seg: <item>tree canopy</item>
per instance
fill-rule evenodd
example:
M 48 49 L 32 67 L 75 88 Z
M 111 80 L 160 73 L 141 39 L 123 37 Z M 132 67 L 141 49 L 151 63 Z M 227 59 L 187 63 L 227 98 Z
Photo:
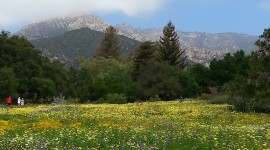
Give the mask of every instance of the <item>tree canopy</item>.
M 0 35 L 0 49 L 1 53 L 0 58 L 0 68 L 1 78 L 9 83 L 0 83 L 0 91 L 7 91 L 0 93 L 0 97 L 7 97 L 8 95 L 15 96 L 19 95 L 26 98 L 31 99 L 35 99 L 50 96 L 55 96 L 59 94 L 59 93 L 63 93 L 65 89 L 66 79 L 67 78 L 65 69 L 63 67 L 60 63 L 51 61 L 47 58 L 42 56 L 40 52 L 34 48 L 34 46 L 27 40 L 23 37 L 14 36 L 10 36 L 9 32 L 2 31 Z
M 95 54 L 95 57 L 103 57 L 107 58 L 110 57 L 114 58 L 118 60 L 121 54 L 121 50 L 120 43 L 118 36 L 118 31 L 113 26 L 109 26 L 107 29 L 106 27 L 105 36 L 99 45 L 97 46 Z
M 0 32 L 0 98 L 11 96 L 15 97 L 20 96 L 38 102 L 39 99 L 57 96 L 63 94 L 67 97 L 74 98 L 78 98 L 82 103 L 87 102 L 98 102 L 121 103 L 132 102 L 139 99 L 147 100 L 152 99 L 172 100 L 181 97 L 196 97 L 203 93 L 207 93 L 210 87 L 218 87 L 220 90 L 219 94 L 229 95 L 230 99 L 226 102 L 235 106 L 236 110 L 245 111 L 270 112 L 270 29 L 265 29 L 263 33 L 255 44 L 259 49 L 248 55 L 242 50 L 232 53 L 228 53 L 224 58 L 211 60 L 209 68 L 200 64 L 196 64 L 186 67 L 186 60 L 185 51 L 180 47 L 179 38 L 171 21 L 163 28 L 163 34 L 158 43 L 148 41 L 142 42 L 135 52 L 134 58 L 129 61 L 119 61 L 121 53 L 117 36 L 117 30 L 111 26 L 106 29 L 105 37 L 96 50 L 96 57 L 90 60 L 83 58 L 78 58 L 79 68 L 73 68 L 67 69 L 59 62 L 53 61 L 46 57 L 39 51 L 24 37 L 12 36 L 6 31 Z
M 186 61 L 185 50 L 184 50 L 180 47 L 179 38 L 176 31 L 175 32 L 175 27 L 170 20 L 169 22 L 163 29 L 163 35 L 164 36 L 160 37 L 159 43 L 160 47 L 160 52 L 158 58 L 161 61 L 163 61 L 169 64 L 174 66 L 178 66 L 182 69 L 186 67 Z

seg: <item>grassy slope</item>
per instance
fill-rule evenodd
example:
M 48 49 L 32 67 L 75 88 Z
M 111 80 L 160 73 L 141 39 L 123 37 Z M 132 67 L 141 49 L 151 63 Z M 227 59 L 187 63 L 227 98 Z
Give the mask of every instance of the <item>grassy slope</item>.
M 196 101 L 192 102 L 163 102 L 141 103 L 118 105 L 110 105 L 106 104 L 98 105 L 82 105 L 30 106 L 23 108 L 0 108 L 0 149 L 40 149 L 45 147 L 49 149 L 56 148 L 63 149 L 65 148 L 86 149 L 86 147 L 96 149 L 196 149 L 265 149 L 269 147 L 270 143 L 270 115 L 264 114 L 248 114 L 232 112 L 228 111 L 226 105 L 211 105 L 207 104 L 202 101 Z

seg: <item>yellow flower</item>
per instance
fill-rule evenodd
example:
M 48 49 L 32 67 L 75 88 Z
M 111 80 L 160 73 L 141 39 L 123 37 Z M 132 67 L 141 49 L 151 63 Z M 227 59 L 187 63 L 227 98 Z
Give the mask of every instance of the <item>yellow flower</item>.
M 62 124 L 60 122 L 56 121 L 45 120 L 43 121 L 37 122 L 32 124 L 33 127 L 36 128 L 59 128 Z
M 0 120 L 0 134 L 4 132 L 8 127 L 9 124 L 8 121 L 4 120 Z

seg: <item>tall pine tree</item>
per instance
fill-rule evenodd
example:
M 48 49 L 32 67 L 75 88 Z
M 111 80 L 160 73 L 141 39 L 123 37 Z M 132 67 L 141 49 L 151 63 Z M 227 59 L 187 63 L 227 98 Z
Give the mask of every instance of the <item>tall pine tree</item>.
M 118 32 L 113 26 L 109 26 L 106 30 L 105 32 L 105 36 L 104 38 L 98 46 L 97 46 L 95 54 L 95 57 L 104 57 L 106 58 L 111 57 L 116 59 L 120 59 L 119 58 L 121 54 L 120 49 L 120 41 L 117 34 L 118 34 Z
M 169 21 L 169 22 L 163 29 L 163 36 L 159 38 L 161 39 L 159 40 L 160 46 L 160 52 L 158 56 L 158 60 L 161 61 L 167 62 L 169 64 L 173 66 L 178 66 L 182 69 L 185 68 L 186 64 L 186 61 L 185 50 L 184 50 L 180 47 L 179 38 L 175 30 L 175 26 L 173 25 L 171 21 Z

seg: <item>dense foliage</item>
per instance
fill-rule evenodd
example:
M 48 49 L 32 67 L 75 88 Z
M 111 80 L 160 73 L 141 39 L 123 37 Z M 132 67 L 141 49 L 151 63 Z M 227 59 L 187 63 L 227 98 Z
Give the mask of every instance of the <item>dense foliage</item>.
M 79 68 L 75 68 L 65 69 L 61 63 L 52 61 L 47 58 L 42 56 L 40 52 L 35 49 L 31 43 L 22 37 L 14 36 L 10 36 L 9 32 L 2 31 L 0 35 L 0 97 L 3 98 L 10 96 L 14 97 L 21 96 L 34 102 L 40 102 L 41 99 L 46 99 L 64 95 L 70 99 L 78 99 L 79 102 L 116 103 L 122 103 L 133 102 L 137 100 L 170 100 L 182 97 L 188 98 L 202 95 L 210 100 L 213 96 L 206 93 L 221 94 L 214 98 L 213 102 L 232 104 L 237 110 L 242 111 L 270 112 L 270 35 L 270 29 L 265 29 L 259 40 L 255 44 L 259 49 L 247 55 L 242 49 L 232 54 L 228 53 L 223 59 L 218 60 L 216 59 L 212 60 L 209 67 L 198 64 L 186 66 L 185 55 L 184 50 L 180 49 L 179 37 L 174 30 L 175 28 L 170 21 L 164 28 L 163 35 L 159 42 L 155 43 L 147 41 L 140 44 L 135 51 L 134 55 L 125 61 L 119 61 L 120 52 L 119 43 L 116 36 L 118 32 L 113 27 L 109 27 L 106 31 L 105 38 L 97 49 L 97 57 L 90 60 L 83 58 L 78 58 Z
M 237 109 L 243 111 L 270 112 L 270 35 L 270 29 L 265 29 L 259 40 L 254 44 L 258 47 L 258 51 L 252 52 L 250 56 L 249 62 L 250 68 L 246 74 L 242 74 L 242 76 L 239 76 L 233 80 L 229 82 L 226 88 L 228 92 L 232 97 L 231 103 L 235 105 Z
M 1 78 L 0 85 L 0 97 L 3 98 L 9 96 L 16 97 L 20 95 L 28 99 L 31 99 L 35 101 L 41 98 L 49 96 L 56 96 L 60 93 L 65 92 L 67 75 L 65 70 L 61 64 L 56 62 L 52 62 L 47 58 L 43 57 L 40 52 L 35 49 L 31 43 L 22 37 L 14 36 L 10 36 L 9 32 L 2 31 L 0 35 L 0 77 Z
M 132 75 L 134 80 L 137 80 L 138 76 L 140 76 L 141 72 L 140 73 L 140 68 L 146 65 L 152 59 L 154 59 L 154 54 L 156 50 L 156 46 L 155 43 L 148 41 L 141 43 L 141 45 L 134 51 L 136 52 L 134 57 Z

